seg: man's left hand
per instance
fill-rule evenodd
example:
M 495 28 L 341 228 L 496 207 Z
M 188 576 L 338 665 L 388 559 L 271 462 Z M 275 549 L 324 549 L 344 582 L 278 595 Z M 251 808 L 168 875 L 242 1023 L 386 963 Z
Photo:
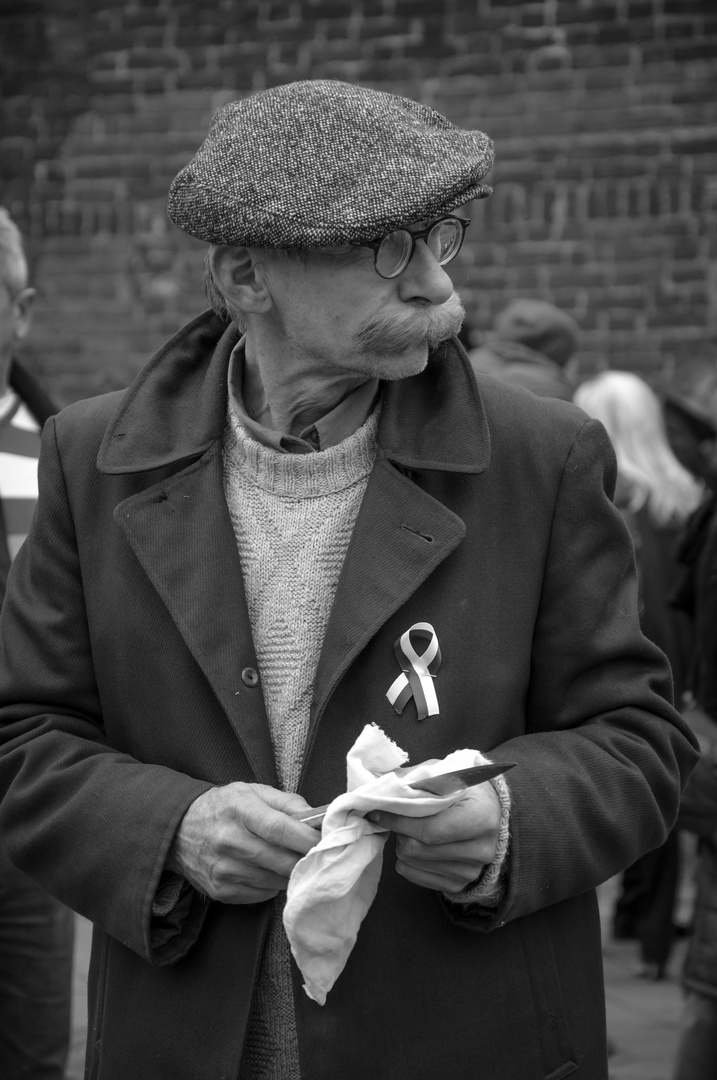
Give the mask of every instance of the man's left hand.
M 487 782 L 467 790 L 457 803 L 429 817 L 417 818 L 385 812 L 373 812 L 366 816 L 373 822 L 396 833 L 397 872 L 416 885 L 450 894 L 459 893 L 477 881 L 484 867 L 493 861 L 498 843 L 501 817 L 500 801 L 492 785 Z

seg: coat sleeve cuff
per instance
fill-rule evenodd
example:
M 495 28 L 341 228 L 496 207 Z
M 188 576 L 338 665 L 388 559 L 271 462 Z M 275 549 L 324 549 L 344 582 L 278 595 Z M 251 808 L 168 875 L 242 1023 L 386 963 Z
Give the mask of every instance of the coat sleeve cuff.
M 207 897 L 202 896 L 187 883 L 186 887 L 179 896 L 175 905 L 163 916 L 153 915 L 150 929 L 151 961 L 158 966 L 169 965 L 183 958 L 196 941 L 201 930 L 210 902 Z
M 162 875 L 152 905 L 152 915 L 153 921 L 168 916 L 177 906 L 181 898 L 189 887 L 188 882 L 179 874 L 166 870 Z
M 197 938 L 209 900 L 199 895 L 182 876 L 173 872 L 164 871 L 153 900 L 150 927 L 150 942 L 153 962 L 159 965 L 169 964 L 182 957 Z

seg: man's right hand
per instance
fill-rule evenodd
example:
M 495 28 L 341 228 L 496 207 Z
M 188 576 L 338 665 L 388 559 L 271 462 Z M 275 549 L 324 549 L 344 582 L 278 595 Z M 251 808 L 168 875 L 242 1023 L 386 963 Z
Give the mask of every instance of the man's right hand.
M 311 808 L 300 795 L 284 792 L 265 785 L 237 782 L 226 786 L 213 788 L 203 794 L 190 805 L 176 833 L 166 868 L 182 875 L 200 892 L 223 903 L 250 904 L 270 899 L 286 888 L 289 876 L 296 862 L 316 844 L 320 837 L 316 830 L 299 822 L 293 815 L 311 812 Z

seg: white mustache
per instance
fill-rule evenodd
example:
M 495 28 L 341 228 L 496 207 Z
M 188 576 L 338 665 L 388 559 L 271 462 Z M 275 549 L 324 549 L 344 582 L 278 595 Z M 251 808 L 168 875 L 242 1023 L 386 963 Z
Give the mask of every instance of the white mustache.
M 465 317 L 465 310 L 457 294 L 453 293 L 445 303 L 438 305 L 427 304 L 407 306 L 406 311 L 381 313 L 364 325 L 356 335 L 356 343 L 363 352 L 403 352 L 426 343 L 431 349 L 459 331 Z

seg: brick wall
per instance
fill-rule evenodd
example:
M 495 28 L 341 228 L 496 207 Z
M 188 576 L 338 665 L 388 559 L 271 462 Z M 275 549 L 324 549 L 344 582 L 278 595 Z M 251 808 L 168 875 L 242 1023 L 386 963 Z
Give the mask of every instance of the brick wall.
M 472 207 L 473 224 L 454 273 L 477 335 L 486 330 L 500 307 L 515 294 L 549 298 L 573 313 L 583 328 L 580 359 L 583 372 L 606 364 L 636 369 L 656 383 L 682 387 L 717 369 L 717 9 L 711 0 L 234 0 L 4 0 L 0 12 L 0 197 L 25 232 L 40 303 L 28 359 L 62 402 L 125 385 L 156 346 L 204 306 L 200 285 L 203 246 L 175 230 L 164 215 L 167 185 L 198 146 L 217 105 L 263 87 L 300 78 L 338 77 L 413 96 L 440 110 L 458 125 L 481 127 L 496 140 L 495 197 Z

